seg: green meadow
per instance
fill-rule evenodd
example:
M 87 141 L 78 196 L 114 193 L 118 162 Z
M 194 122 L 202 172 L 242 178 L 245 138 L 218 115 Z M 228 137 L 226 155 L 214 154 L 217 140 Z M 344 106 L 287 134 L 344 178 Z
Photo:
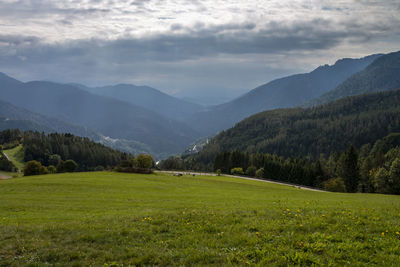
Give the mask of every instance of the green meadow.
M 6 150 L 2 151 L 8 156 L 10 160 L 18 169 L 18 170 L 23 171 L 25 165 L 24 158 L 24 152 L 23 145 L 19 145 L 11 149 Z
M 255 265 L 286 266 L 297 265 L 358 266 L 372 265 L 379 266 L 398 266 L 400 262 L 400 196 L 369 194 L 345 194 L 309 191 L 292 187 L 236 178 L 211 176 L 189 176 L 177 177 L 167 174 L 142 175 L 107 172 L 73 173 L 13 178 L 8 180 L 0 180 L 0 266 L 125 266 L 146 265 L 177 266 L 210 265 Z

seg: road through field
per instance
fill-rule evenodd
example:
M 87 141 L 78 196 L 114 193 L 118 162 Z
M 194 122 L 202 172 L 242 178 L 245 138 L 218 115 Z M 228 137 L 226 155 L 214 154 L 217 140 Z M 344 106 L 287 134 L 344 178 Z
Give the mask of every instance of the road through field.
M 323 192 L 327 192 L 323 190 L 310 187 L 298 185 L 287 183 L 274 181 L 270 180 L 253 178 L 241 176 L 223 174 L 223 176 L 243 179 L 256 181 L 270 183 L 282 185 L 291 186 L 300 189 L 314 191 Z M 166 173 L 178 174 L 191 175 L 198 175 L 213 176 L 217 176 L 217 174 L 211 173 L 192 172 L 184 171 L 157 171 L 155 172 Z

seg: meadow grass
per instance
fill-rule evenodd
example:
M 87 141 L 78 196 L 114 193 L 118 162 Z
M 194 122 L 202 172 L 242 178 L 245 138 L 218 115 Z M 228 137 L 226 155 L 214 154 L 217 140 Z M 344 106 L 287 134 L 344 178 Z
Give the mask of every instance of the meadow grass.
M 94 172 L 23 177 L 0 181 L 0 266 L 81 266 L 182 265 L 269 265 L 273 266 L 304 265 L 363 266 L 367 265 L 388 266 L 399 266 L 400 260 L 400 197 L 374 194 L 345 194 L 308 191 L 286 186 L 228 177 L 194 176 L 175 177 L 168 174 L 143 175 L 106 172 Z
M 11 161 L 18 169 L 18 170 L 23 171 L 25 164 L 24 160 L 24 156 L 23 145 L 21 144 L 11 149 L 6 150 L 2 151 L 7 154 L 7 155 Z

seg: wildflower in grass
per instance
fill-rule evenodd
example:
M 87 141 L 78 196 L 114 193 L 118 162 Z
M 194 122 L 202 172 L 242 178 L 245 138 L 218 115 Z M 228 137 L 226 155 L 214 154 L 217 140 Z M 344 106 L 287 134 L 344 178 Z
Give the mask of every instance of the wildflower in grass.
M 152 220 L 152 218 L 150 217 L 144 217 L 142 220 L 142 222 L 147 221 L 151 222 Z
M 298 226 L 303 227 L 303 225 L 301 224 Z
M 384 236 L 385 234 L 386 233 L 382 232 L 381 235 Z
M 396 235 L 399 235 L 400 233 L 398 232 L 396 232 Z

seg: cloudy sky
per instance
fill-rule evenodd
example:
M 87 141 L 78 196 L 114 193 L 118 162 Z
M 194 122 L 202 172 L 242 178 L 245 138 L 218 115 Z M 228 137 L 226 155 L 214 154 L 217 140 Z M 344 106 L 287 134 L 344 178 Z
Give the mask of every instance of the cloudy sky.
M 64 82 L 76 82 L 92 85 L 123 83 L 145 84 L 158 88 L 166 92 L 183 96 L 196 96 L 209 94 L 233 96 L 246 91 L 275 78 L 294 73 L 310 71 L 319 65 L 330 64 L 343 57 L 360 57 L 370 54 L 400 50 L 400 1 L 396 0 L 270 0 L 133 0 L 129 1 L 99 0 L 67 0 L 61 1 L 39 0 L 0 0 L 0 71 L 22 80 L 50 80 Z

